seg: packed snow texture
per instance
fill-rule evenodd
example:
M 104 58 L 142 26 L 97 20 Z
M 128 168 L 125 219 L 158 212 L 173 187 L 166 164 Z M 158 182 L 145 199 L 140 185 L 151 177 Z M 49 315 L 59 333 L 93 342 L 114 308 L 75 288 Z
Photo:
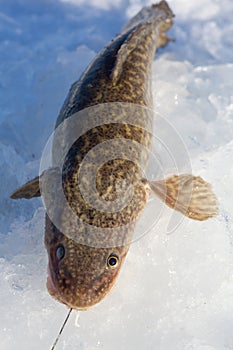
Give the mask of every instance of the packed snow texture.
M 110 295 L 92 310 L 81 312 L 75 325 L 76 312 L 72 314 L 56 349 L 112 349 L 203 350 L 233 350 L 233 228 L 232 203 L 233 171 L 232 163 L 233 147 L 233 4 L 232 0 L 170 0 L 169 4 L 176 15 L 174 26 L 169 33 L 176 41 L 157 53 L 153 66 L 153 92 L 155 108 L 177 131 L 187 148 L 192 165 L 193 172 L 211 182 L 219 200 L 220 216 L 205 222 L 193 222 L 185 218 L 172 233 L 168 234 L 167 229 L 172 213 L 171 209 L 163 209 L 162 216 L 143 238 L 132 244 L 116 286 Z M 119 31 L 121 26 L 144 5 L 148 5 L 149 1 L 125 0 L 111 2 L 107 0 L 85 2 L 81 0 L 41 0 L 36 2 L 29 0 L 0 0 L 0 106 L 0 322 L 0 350 L 27 349 L 33 350 L 50 349 L 68 311 L 65 306 L 52 299 L 45 288 L 47 257 L 43 244 L 44 224 L 44 210 L 40 199 L 14 201 L 9 199 L 9 194 L 17 187 L 38 173 L 40 156 L 47 139 L 52 132 L 57 115 L 71 83 L 75 81 L 98 51 Z M 152 208 L 160 203 L 155 199 L 148 203 L 149 216 L 154 214 Z M 148 211 L 139 224 L 146 226 Z M 150 172 L 153 177 L 153 164 L 150 163 Z

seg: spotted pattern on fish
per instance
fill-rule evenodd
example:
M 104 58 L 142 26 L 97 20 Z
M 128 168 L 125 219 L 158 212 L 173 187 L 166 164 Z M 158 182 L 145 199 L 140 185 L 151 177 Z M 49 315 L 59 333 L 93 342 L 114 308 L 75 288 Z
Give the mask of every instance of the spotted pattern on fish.
M 173 15 L 165 0 L 158 4 L 143 8 L 99 54 L 77 82 L 73 84 L 57 120 L 55 133 L 60 137 L 53 139 L 52 167 L 44 170 L 42 174 L 19 188 L 12 194 L 11 198 L 31 198 L 42 194 L 48 204 L 46 208 L 45 241 L 49 259 L 47 287 L 51 295 L 61 302 L 72 308 L 84 310 L 99 302 L 108 294 L 115 282 L 130 245 L 134 231 L 136 222 L 144 209 L 150 192 L 152 192 L 171 208 L 194 220 L 205 220 L 218 214 L 218 204 L 217 199 L 209 184 L 200 177 L 189 174 L 174 174 L 164 179 L 153 181 L 144 178 L 144 173 L 147 166 L 149 150 L 151 146 L 151 133 L 153 121 L 151 86 L 151 67 L 156 47 L 165 46 L 170 39 L 165 33 L 173 23 Z M 50 219 L 53 210 L 55 210 L 56 220 Z M 122 199 L 125 206 L 117 208 Z M 122 108 L 127 104 L 128 108 Z
M 56 197 L 56 181 L 47 190 L 51 203 L 55 206 L 60 225 L 53 224 L 47 210 L 45 228 L 45 245 L 47 249 L 49 261 L 49 273 L 47 285 L 49 291 L 56 299 L 70 307 L 78 309 L 87 309 L 100 301 L 111 289 L 115 282 L 130 245 L 136 222 L 145 207 L 149 194 L 148 185 L 143 178 L 143 173 L 147 166 L 149 150 L 151 146 L 151 132 L 153 123 L 151 83 L 151 68 L 156 48 L 164 45 L 170 40 L 164 32 L 170 28 L 173 22 L 173 14 L 165 0 L 159 3 L 142 9 L 97 56 L 78 81 L 73 84 L 57 119 L 56 128 L 63 127 L 61 137 L 57 140 L 58 148 L 54 140 L 53 161 L 56 165 L 62 154 L 66 154 L 62 170 L 62 184 L 65 196 L 72 212 L 65 210 L 62 204 Z M 83 196 L 79 181 L 79 175 L 84 158 L 91 153 L 94 161 L 101 163 L 96 175 L 96 188 L 99 195 L 98 208 L 93 208 Z M 66 148 L 71 136 L 71 131 L 64 122 L 84 110 L 93 126 L 87 128 L 66 153 Z M 39 193 L 35 185 L 39 183 L 38 177 L 13 194 L 11 198 L 30 198 Z M 133 189 L 132 196 L 122 210 L 114 211 L 115 200 L 121 197 L 119 193 L 127 192 L 128 187 Z M 132 123 L 126 123 L 128 111 L 121 107 L 118 103 L 126 103 L 130 106 L 142 106 L 134 111 Z M 97 107 L 107 103 L 112 104 L 110 113 L 115 122 L 100 123 L 101 118 L 108 120 L 109 112 Z M 55 167 L 47 170 L 40 176 L 40 180 L 50 174 L 54 179 L 59 178 Z M 87 174 L 82 182 L 87 196 L 92 183 Z M 119 153 L 121 146 L 126 141 L 139 145 L 131 150 L 127 146 Z M 100 145 L 107 144 L 110 140 L 114 142 L 112 147 L 106 147 L 102 153 L 97 150 Z M 104 210 L 102 200 L 108 204 L 111 210 Z M 113 159 L 107 159 L 113 151 L 118 151 Z M 133 152 L 130 160 L 127 156 L 128 151 Z M 98 229 L 91 234 L 93 226 Z M 87 123 L 84 117 L 83 124 Z M 29 192 L 33 187 L 33 193 Z
M 119 110 L 116 105 L 116 110 L 112 112 L 119 123 L 106 124 L 95 127 L 85 133 L 73 144 L 66 157 L 63 168 L 63 187 L 68 202 L 81 221 L 77 233 L 73 227 L 71 218 L 65 213 L 61 213 L 61 222 L 65 224 L 72 236 L 88 236 L 87 228 L 82 222 L 102 228 L 112 228 L 110 236 L 117 235 L 119 245 L 108 248 L 97 248 L 79 244 L 69 239 L 55 228 L 47 216 L 46 221 L 45 243 L 50 257 L 52 279 L 58 291 L 55 297 L 69 306 L 80 309 L 87 308 L 101 300 L 112 287 L 129 248 L 129 244 L 125 244 L 125 236 L 130 241 L 134 231 L 135 223 L 145 206 L 149 193 L 142 180 L 142 163 L 146 168 L 151 141 L 151 135 L 141 126 L 143 121 L 152 125 L 152 116 L 147 111 L 135 113 L 135 125 L 124 124 L 124 112 Z M 152 16 L 119 35 L 105 47 L 91 64 L 78 82 L 74 83 L 64 104 L 57 121 L 57 126 L 70 116 L 88 107 L 105 103 L 126 102 L 152 108 L 151 81 L 151 67 L 156 47 L 160 38 L 161 23 L 166 22 L 167 30 L 172 24 L 173 15 L 167 4 L 163 0 L 160 4 L 151 6 Z M 95 146 L 113 138 L 116 146 L 126 139 L 134 141 L 142 145 L 148 150 L 145 154 L 141 151 L 140 163 L 126 159 L 123 153 L 120 158 L 111 160 L 102 165 L 99 170 L 96 179 L 96 186 L 101 197 L 110 202 L 115 200 L 117 196 L 116 186 L 118 181 L 123 179 L 134 186 L 134 194 L 129 204 L 122 210 L 116 213 L 106 212 L 92 208 L 82 197 L 79 187 L 78 175 L 80 164 L 87 153 L 94 152 L 93 157 L 97 159 L 104 156 L 95 151 Z M 56 248 L 56 244 L 62 244 L 66 247 L 67 255 L 59 264 L 59 270 L 56 270 L 56 260 L 53 255 Z M 118 256 L 120 261 L 118 268 L 114 269 L 109 269 L 106 264 L 107 258 L 112 252 Z M 101 238 L 103 243 L 110 238 L 102 236 L 101 232 L 95 239 Z M 98 113 L 93 113 L 92 117 L 98 126 Z M 122 226 L 121 232 L 114 229 Z M 104 155 L 107 159 L 107 148 Z M 88 179 L 86 185 L 88 190 Z

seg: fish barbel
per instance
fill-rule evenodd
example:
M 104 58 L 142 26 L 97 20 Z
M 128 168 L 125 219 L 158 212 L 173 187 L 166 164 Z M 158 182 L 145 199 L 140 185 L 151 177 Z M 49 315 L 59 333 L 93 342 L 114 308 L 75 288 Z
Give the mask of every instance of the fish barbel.
M 73 84 L 57 119 L 52 149 L 52 166 L 14 192 L 12 198 L 30 198 L 42 195 L 46 198 L 45 241 L 49 262 L 47 286 L 50 294 L 59 301 L 74 309 L 85 310 L 101 301 L 113 286 L 128 251 L 136 223 L 146 205 L 148 196 L 153 192 L 170 207 L 193 219 L 204 220 L 217 215 L 217 202 L 210 185 L 201 178 L 190 174 L 172 175 L 160 181 L 150 181 L 143 176 L 146 167 L 151 146 L 151 132 L 153 123 L 151 83 L 151 68 L 156 48 L 164 46 L 171 40 L 165 33 L 172 26 L 174 16 L 166 1 L 143 8 L 97 56 L 78 81 Z

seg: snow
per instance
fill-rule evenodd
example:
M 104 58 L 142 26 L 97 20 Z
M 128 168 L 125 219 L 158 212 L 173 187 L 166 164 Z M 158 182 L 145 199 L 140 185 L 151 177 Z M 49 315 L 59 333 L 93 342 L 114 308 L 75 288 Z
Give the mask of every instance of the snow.
M 77 313 L 73 312 L 56 349 L 148 349 L 169 350 L 229 350 L 233 348 L 233 225 L 231 192 L 233 183 L 232 153 L 233 149 L 233 81 L 233 47 L 232 22 L 233 2 L 229 0 L 170 0 L 169 4 L 176 15 L 175 24 L 170 33 L 177 41 L 157 53 L 153 68 L 153 93 L 156 110 L 173 128 L 175 136 L 185 143 L 194 174 L 202 176 L 212 184 L 220 202 L 220 214 L 217 218 L 203 222 L 195 222 L 178 217 L 178 228 L 167 233 L 174 216 L 170 209 L 163 208 L 161 216 L 146 235 L 132 244 L 116 286 L 110 295 L 91 310 L 79 313 L 78 326 L 74 324 Z M 0 171 L 0 350 L 23 349 L 49 349 L 55 339 L 68 311 L 65 306 L 52 299 L 46 290 L 47 258 L 43 243 L 44 225 L 44 210 L 40 199 L 13 201 L 9 199 L 9 194 L 18 186 L 37 174 L 42 150 L 53 129 L 57 115 L 71 83 L 76 80 L 97 52 L 118 32 L 123 23 L 149 1 L 126 0 L 111 2 L 107 0 L 89 2 L 44 0 L 36 2 L 28 0 L 1 0 L 0 6 Z M 160 204 L 155 198 L 148 203 L 148 208 L 140 222 L 140 230 L 148 226 L 147 219 L 153 214 L 153 207 Z M 165 173 L 170 171 L 174 164 L 165 161 L 161 154 Z M 149 173 L 154 174 L 153 164 L 150 164 Z
M 103 0 L 90 0 L 89 5 L 105 10 L 107 10 L 110 8 L 114 7 L 118 7 L 122 2 L 121 0 L 117 0 L 113 2 L 109 0 L 101 1 Z M 78 6 L 85 4 L 85 0 L 61 0 L 64 2 L 74 4 Z

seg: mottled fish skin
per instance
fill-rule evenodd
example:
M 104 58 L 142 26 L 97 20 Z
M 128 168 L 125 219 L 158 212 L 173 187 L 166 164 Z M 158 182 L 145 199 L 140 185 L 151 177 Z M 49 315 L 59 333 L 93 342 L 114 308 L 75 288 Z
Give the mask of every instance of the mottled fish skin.
M 101 237 L 105 248 L 95 247 L 95 242 L 90 246 L 78 243 L 64 235 L 51 221 L 46 214 L 45 243 L 49 258 L 49 276 L 47 284 L 50 293 L 58 300 L 70 307 L 77 309 L 87 309 L 102 300 L 112 287 L 129 248 L 129 243 L 125 244 L 125 236 L 129 242 L 134 230 L 135 223 L 145 206 L 149 192 L 141 178 L 141 172 L 138 165 L 124 158 L 111 160 L 105 163 L 99 170 L 96 183 L 100 196 L 107 201 L 113 201 L 116 196 L 116 182 L 123 179 L 134 185 L 134 195 L 127 207 L 116 213 L 109 212 L 105 213 L 100 210 L 96 210 L 86 203 L 80 192 L 77 176 L 81 162 L 87 153 L 91 151 L 93 147 L 105 141 L 113 139 L 119 140 L 126 139 L 135 141 L 145 146 L 149 150 L 151 143 L 151 135 L 140 126 L 144 117 L 146 125 L 151 122 L 150 117 L 147 112 L 139 115 L 135 114 L 135 125 L 123 124 L 124 118 L 116 107 L 115 113 L 120 123 L 109 123 L 92 128 L 79 138 L 73 145 L 67 155 L 63 167 L 63 186 L 66 197 L 73 210 L 83 222 L 101 228 L 112 228 L 111 236 L 117 235 L 118 242 L 123 242 L 113 247 L 108 247 L 107 242 L 110 237 Z M 156 48 L 165 44 L 168 40 L 164 33 L 172 24 L 173 15 L 166 2 L 146 8 L 147 15 L 136 21 L 136 27 L 133 19 L 118 36 L 105 47 L 87 69 L 79 81 L 73 84 L 62 109 L 58 117 L 56 126 L 60 125 L 65 119 L 85 108 L 103 103 L 126 102 L 152 108 L 151 83 L 151 67 Z M 72 219 L 61 210 L 60 220 L 73 237 L 86 237 L 88 233 L 85 225 L 80 224 L 78 232 L 72 223 Z M 118 263 L 113 267 L 108 264 L 108 256 L 116 256 Z M 65 248 L 65 253 L 61 260 L 57 255 L 57 249 L 61 246 Z M 68 137 L 65 133 L 62 141 L 65 146 Z M 145 154 L 143 161 L 146 165 L 148 154 Z M 98 115 L 92 114 L 95 119 L 98 126 Z M 95 158 L 104 156 L 96 152 Z M 121 233 L 116 229 L 122 225 Z M 54 157 L 60 156 L 54 152 Z
M 73 84 L 65 101 L 57 120 L 56 126 L 58 126 L 64 119 L 85 108 L 102 103 L 113 102 L 125 102 L 134 103 L 139 105 L 152 106 L 151 85 L 151 67 L 156 48 L 167 45 L 165 44 L 171 40 L 165 33 L 172 25 L 174 16 L 165 0 L 159 3 L 145 8 L 124 27 L 122 32 L 105 47 L 97 56 L 83 74 L 79 80 Z M 135 19 L 141 13 L 143 14 L 146 9 L 146 18 L 139 16 L 139 22 Z
M 210 184 L 200 177 L 189 174 L 174 174 L 164 179 L 153 181 L 144 178 L 144 172 L 147 166 L 149 152 L 151 145 L 151 134 L 153 119 L 151 84 L 151 66 L 156 48 L 165 45 L 171 40 L 165 33 L 173 23 L 173 14 L 165 0 L 158 4 L 143 8 L 140 12 L 127 23 L 118 36 L 105 47 L 82 75 L 79 81 L 73 84 L 57 120 L 52 145 L 52 155 L 46 145 L 43 159 L 47 160 L 49 154 L 53 164 L 41 166 L 42 173 L 19 188 L 10 195 L 13 199 L 38 197 L 42 194 L 46 209 L 45 240 L 49 261 L 47 286 L 51 295 L 71 308 L 84 310 L 101 301 L 113 286 L 129 248 L 136 223 L 145 206 L 150 192 L 154 194 L 171 208 L 194 220 L 206 220 L 218 215 L 218 202 Z
M 61 302 L 74 309 L 85 310 L 101 301 L 114 284 L 130 245 L 136 223 L 146 204 L 150 191 L 150 184 L 143 176 L 147 165 L 151 141 L 151 133 L 153 122 L 151 83 L 151 68 L 156 48 L 165 45 L 170 40 L 165 33 L 173 23 L 173 14 L 166 2 L 162 1 L 158 4 L 143 8 L 99 54 L 77 82 L 73 84 L 57 119 L 52 148 L 52 166 L 41 174 L 12 193 L 11 198 L 33 198 L 42 194 L 46 208 L 45 231 L 45 243 L 49 261 L 47 286 L 51 295 Z M 202 188 L 193 198 L 190 212 L 200 220 L 199 212 L 196 213 L 196 206 L 202 214 L 208 204 L 208 196 L 204 205 L 198 207 L 195 202 L 202 196 Z M 167 188 L 171 184 L 166 203 L 172 207 L 175 201 L 172 195 L 177 193 L 172 188 L 173 180 L 166 182 Z M 151 187 L 155 194 L 162 198 L 160 183 L 152 182 Z M 93 182 L 97 193 L 97 202 L 93 206 L 90 200 Z M 98 165 L 94 180 L 89 171 L 92 163 Z M 119 210 L 115 204 L 125 196 L 127 200 Z M 178 209 L 186 215 L 186 208 L 182 202 Z M 92 157 L 86 168 L 83 164 L 89 155 Z M 190 178 L 182 177 L 183 183 L 190 183 Z M 216 211 L 214 205 L 209 217 Z M 175 183 L 179 189 L 179 176 Z M 79 176 L 84 171 L 81 183 Z M 197 189 L 201 182 L 196 180 Z

